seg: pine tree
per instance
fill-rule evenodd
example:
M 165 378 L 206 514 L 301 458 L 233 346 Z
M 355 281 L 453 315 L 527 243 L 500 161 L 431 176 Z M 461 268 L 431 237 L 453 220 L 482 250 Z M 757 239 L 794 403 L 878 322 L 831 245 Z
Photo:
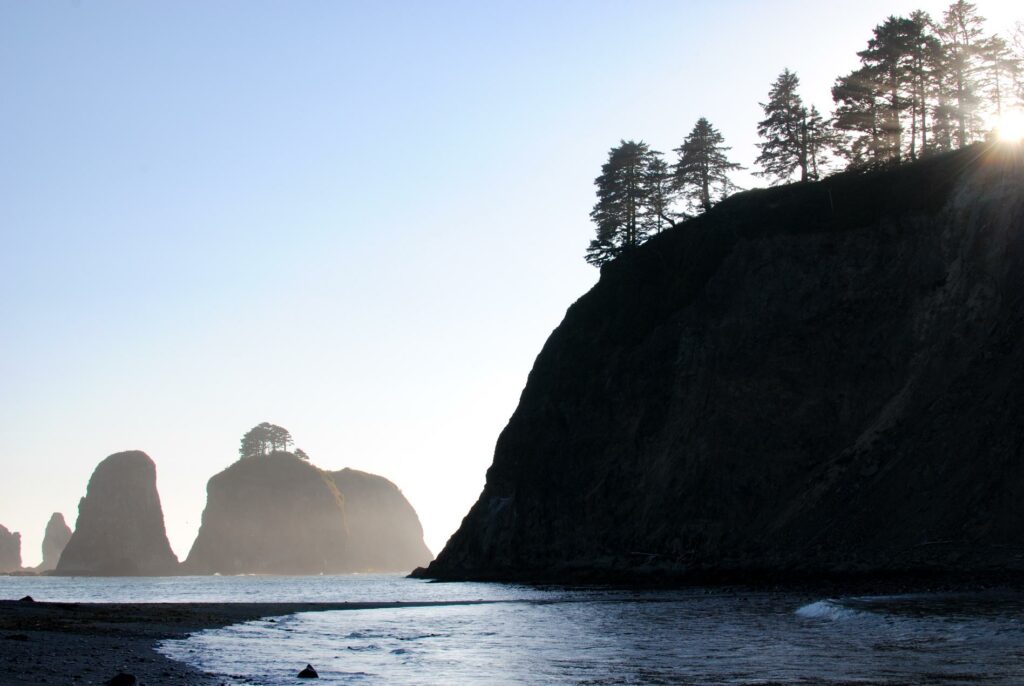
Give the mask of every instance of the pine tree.
M 945 55 L 944 74 L 949 95 L 949 106 L 953 107 L 953 115 L 956 122 L 955 137 L 956 145 L 961 148 L 976 139 L 980 130 L 978 74 L 981 70 L 982 49 L 985 41 L 982 26 L 985 19 L 978 14 L 976 6 L 964 0 L 958 0 L 945 11 L 939 33 Z
M 876 155 L 879 160 L 899 163 L 901 159 L 903 136 L 902 118 L 911 103 L 903 94 L 912 84 L 910 75 L 911 47 L 917 27 L 913 21 L 900 17 L 890 16 L 883 24 L 876 26 L 866 49 L 858 53 L 864 68 L 871 74 L 873 83 L 878 90 L 876 94 L 882 105 L 877 111 L 880 134 Z
M 981 57 L 983 65 L 983 73 L 980 80 L 983 91 L 994 110 L 996 117 L 1002 117 L 1004 107 L 1012 106 L 1018 100 L 1017 87 L 1021 79 L 1021 62 L 1014 54 L 1008 42 L 1000 36 L 992 36 L 986 41 L 981 50 Z
M 731 171 L 743 169 L 738 163 L 730 162 L 725 154 L 732 148 L 724 145 L 724 139 L 720 132 L 713 127 L 707 119 L 702 117 L 696 123 L 692 131 L 685 139 L 682 145 L 674 150 L 678 155 L 678 161 L 673 165 L 675 186 L 687 200 L 693 210 L 706 211 L 736 188 L 728 176 Z
M 668 228 L 674 223 L 671 214 L 671 208 L 676 196 L 676 189 L 673 183 L 673 176 L 670 172 L 668 166 L 658 151 L 652 151 L 648 161 L 644 180 L 646 200 L 643 215 L 643 225 L 647 234 L 657 234 Z
M 807 156 L 809 168 L 808 177 L 813 180 L 818 180 L 826 169 L 828 165 L 829 153 L 835 146 L 835 136 L 830 121 L 825 120 L 813 104 L 806 119 L 806 136 Z
M 878 88 L 874 74 L 869 70 L 862 68 L 838 79 L 832 89 L 832 96 L 836 106 L 834 114 L 834 128 L 843 134 L 837 139 L 836 147 L 839 154 L 846 158 L 850 167 L 864 167 L 876 164 L 880 156 L 882 135 L 879 115 Z
M 786 69 L 773 83 L 769 93 L 769 101 L 761 104 L 766 118 L 758 123 L 758 134 L 765 141 L 757 145 L 762 150 L 755 162 L 763 169 L 758 175 L 772 178 L 775 183 L 787 182 L 798 168 L 801 182 L 808 179 L 809 167 L 807 137 L 807 112 L 797 91 L 799 80 L 796 74 Z
M 928 149 L 929 143 L 928 135 L 929 127 L 928 115 L 932 94 L 936 92 L 942 59 L 942 50 L 940 42 L 934 34 L 932 18 L 924 11 L 915 11 L 910 15 L 907 38 L 907 61 L 906 65 L 908 81 L 907 91 L 910 113 L 910 142 L 909 153 L 912 160 Z
M 589 245 L 585 258 L 592 265 L 601 266 L 624 252 L 634 248 L 645 240 L 650 230 L 649 213 L 649 170 L 652 158 L 657 157 L 643 141 L 621 141 L 619 146 L 609 150 L 608 161 L 602 166 L 601 175 L 595 179 L 598 199 L 590 215 L 596 226 L 596 236 Z

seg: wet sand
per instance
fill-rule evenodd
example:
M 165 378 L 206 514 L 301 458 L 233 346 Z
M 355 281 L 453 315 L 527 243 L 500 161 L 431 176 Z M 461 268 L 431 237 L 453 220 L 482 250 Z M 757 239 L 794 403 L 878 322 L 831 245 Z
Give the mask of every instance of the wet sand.
M 440 603 L 59 603 L 0 600 L 0 686 L 33 684 L 90 685 L 104 684 L 119 672 L 131 673 L 147 686 L 170 685 L 213 686 L 232 682 L 230 675 L 207 674 L 160 655 L 155 648 L 161 640 L 184 637 L 193 632 L 263 618 L 303 612 L 449 604 Z M 295 673 L 307 664 L 302 655 L 295 655 Z

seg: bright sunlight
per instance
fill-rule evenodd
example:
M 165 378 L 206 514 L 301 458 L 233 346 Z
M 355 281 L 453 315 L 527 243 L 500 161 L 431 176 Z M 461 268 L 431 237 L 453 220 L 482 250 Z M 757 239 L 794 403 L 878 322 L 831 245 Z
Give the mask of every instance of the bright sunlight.
M 1013 110 L 1002 115 L 999 119 L 996 128 L 999 140 L 1005 142 L 1019 143 L 1024 140 L 1024 112 L 1017 110 Z

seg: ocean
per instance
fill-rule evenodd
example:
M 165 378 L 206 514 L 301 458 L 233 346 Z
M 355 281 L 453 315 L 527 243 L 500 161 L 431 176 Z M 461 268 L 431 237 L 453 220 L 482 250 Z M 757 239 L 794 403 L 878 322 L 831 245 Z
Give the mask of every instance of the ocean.
M 943 593 L 825 598 L 810 593 L 753 591 L 725 588 L 668 591 L 548 587 L 471 583 L 431 583 L 389 574 L 309 577 L 228 577 L 108 578 L 0 577 L 0 598 L 32 596 L 38 600 L 102 602 L 295 601 L 442 602 L 446 605 L 307 613 L 248 622 L 162 643 L 159 650 L 168 656 L 209 671 L 230 675 L 229 684 L 295 685 L 298 671 L 309 662 L 319 672 L 321 684 L 777 684 L 884 685 L 1024 684 L 1024 595 L 1018 592 Z

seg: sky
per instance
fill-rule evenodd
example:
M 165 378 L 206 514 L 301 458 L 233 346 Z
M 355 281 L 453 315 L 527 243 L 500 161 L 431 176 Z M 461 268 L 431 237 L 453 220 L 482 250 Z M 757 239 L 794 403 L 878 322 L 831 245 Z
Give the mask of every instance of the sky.
M 873 27 L 890 14 L 923 8 L 938 16 L 947 3 L 870 0 L 825 3 L 566 0 L 562 2 L 92 2 L 0 0 L 0 523 L 21 533 L 24 564 L 36 564 L 49 513 L 60 510 L 72 526 L 94 465 L 113 452 L 139 448 L 154 458 L 169 540 L 183 560 L 198 530 L 208 479 L 235 461 L 241 434 L 262 420 L 285 426 L 316 465 L 328 469 L 355 468 L 386 476 L 398 485 L 419 513 L 430 549 L 437 554 L 481 492 L 497 436 L 514 410 L 534 358 L 569 306 L 595 283 L 599 273 L 584 262 L 595 178 L 611 146 L 633 137 L 669 154 L 703 115 L 723 133 L 735 160 L 750 167 L 756 154 L 756 124 L 771 81 L 786 67 L 800 75 L 805 100 L 828 112 L 833 79 L 853 69 Z M 1023 13 L 1012 2 L 978 2 L 992 29 L 1007 27 Z M 744 173 L 740 185 L 760 183 Z

